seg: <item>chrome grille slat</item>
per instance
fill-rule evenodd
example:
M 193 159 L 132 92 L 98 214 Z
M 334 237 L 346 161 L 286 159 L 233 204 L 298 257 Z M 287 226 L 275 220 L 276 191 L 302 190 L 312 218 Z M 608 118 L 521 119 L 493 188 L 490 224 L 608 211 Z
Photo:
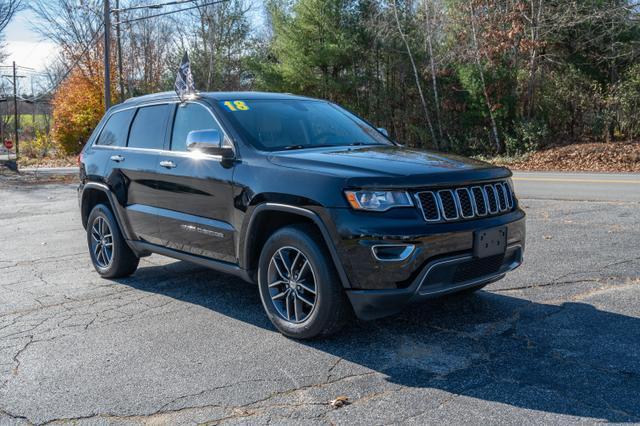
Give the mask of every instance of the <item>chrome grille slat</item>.
M 456 188 L 455 193 L 460 209 L 460 215 L 464 218 L 472 218 L 474 215 L 474 211 L 471 193 L 468 188 Z
M 498 202 L 498 207 L 501 212 L 507 210 L 508 207 L 506 201 L 506 196 L 502 184 L 497 184 L 493 186 L 496 193 L 496 194 Z
M 505 191 L 508 207 L 509 210 L 513 208 L 514 207 L 513 196 L 511 189 L 508 183 L 503 181 L 502 185 Z
M 440 190 L 437 192 L 437 196 L 440 203 L 442 217 L 446 220 L 457 220 L 460 216 L 458 212 L 460 211 L 456 202 L 456 198 L 452 190 L 448 189 Z
M 423 215 L 424 220 L 428 222 L 441 221 L 440 206 L 437 197 L 433 191 L 426 191 L 415 194 L 416 201 Z
M 474 209 L 476 216 L 486 216 L 488 212 L 487 209 L 487 204 L 486 195 L 483 189 L 479 186 L 475 186 L 470 189 L 473 195 Z
M 499 209 L 498 205 L 497 196 L 495 189 L 493 185 L 484 185 L 483 189 L 486 195 L 487 201 L 488 201 L 487 206 L 488 211 L 490 214 L 494 214 L 498 213 Z
M 471 219 L 501 214 L 512 210 L 516 203 L 510 185 L 505 181 L 465 187 L 446 188 L 430 191 L 420 191 L 413 194 L 417 204 L 426 222 L 442 222 Z

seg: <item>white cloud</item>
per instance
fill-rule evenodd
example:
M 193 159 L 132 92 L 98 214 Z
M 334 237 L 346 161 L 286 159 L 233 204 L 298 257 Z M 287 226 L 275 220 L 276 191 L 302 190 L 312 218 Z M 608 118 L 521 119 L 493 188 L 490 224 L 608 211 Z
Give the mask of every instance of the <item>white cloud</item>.
M 56 58 L 58 52 L 57 47 L 54 43 L 46 41 L 16 41 L 6 40 L 5 45 L 8 56 L 4 62 L 9 65 L 13 60 L 18 65 L 33 68 L 39 71 L 43 71 L 48 64 Z

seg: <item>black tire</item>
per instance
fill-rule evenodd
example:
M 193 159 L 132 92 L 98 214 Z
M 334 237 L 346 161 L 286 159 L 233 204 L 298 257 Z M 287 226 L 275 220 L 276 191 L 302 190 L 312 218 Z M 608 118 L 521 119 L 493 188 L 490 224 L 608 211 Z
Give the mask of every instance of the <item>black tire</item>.
M 306 339 L 333 334 L 340 330 L 351 316 L 351 309 L 336 272 L 329 253 L 316 229 L 309 225 L 300 224 L 287 227 L 278 230 L 268 239 L 262 250 L 259 261 L 258 280 L 261 299 L 265 310 L 270 320 L 283 335 L 298 339 Z M 277 309 L 269 285 L 269 266 L 279 250 L 288 250 L 293 249 L 300 251 L 309 263 L 315 284 L 314 306 L 305 319 L 299 322 L 289 321 Z M 307 292 L 304 297 L 312 295 Z M 281 284 L 285 287 L 289 284 Z
M 94 267 L 99 274 L 105 278 L 120 278 L 128 276 L 134 273 L 137 268 L 139 263 L 139 259 L 126 243 L 120 231 L 117 223 L 109 207 L 103 204 L 98 204 L 92 210 L 87 221 L 87 240 L 90 256 Z M 104 254 L 100 254 L 102 249 L 96 250 L 96 246 L 100 244 L 93 233 L 95 228 L 106 223 L 110 232 L 111 250 L 105 249 Z M 105 240 L 100 238 L 100 241 L 107 241 L 108 245 L 109 237 Z M 111 259 L 107 262 L 107 257 Z

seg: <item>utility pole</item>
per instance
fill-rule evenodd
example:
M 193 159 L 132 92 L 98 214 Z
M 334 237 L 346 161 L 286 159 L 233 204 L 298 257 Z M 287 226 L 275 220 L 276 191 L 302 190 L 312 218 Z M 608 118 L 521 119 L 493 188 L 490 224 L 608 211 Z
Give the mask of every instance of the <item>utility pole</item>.
M 110 20 L 110 0 L 104 0 L 104 81 L 105 111 L 109 109 L 111 105 L 111 97 L 110 74 L 110 31 L 111 27 Z
M 115 13 L 116 21 L 117 52 L 118 58 L 118 76 L 120 92 L 120 102 L 123 102 L 125 97 L 124 88 L 123 74 L 122 61 L 122 57 L 121 34 L 120 23 L 119 0 L 116 0 L 116 9 Z
M 32 75 L 30 79 L 31 90 L 32 104 L 31 103 L 32 115 L 32 125 L 34 133 L 35 135 L 36 125 L 36 107 L 37 103 L 32 100 L 35 98 L 34 87 L 34 80 Z
M 17 85 L 16 64 L 13 60 L 13 78 L 14 100 L 14 128 L 15 144 L 16 162 L 19 157 L 19 135 L 18 137 L 19 121 L 18 109 L 17 98 Z

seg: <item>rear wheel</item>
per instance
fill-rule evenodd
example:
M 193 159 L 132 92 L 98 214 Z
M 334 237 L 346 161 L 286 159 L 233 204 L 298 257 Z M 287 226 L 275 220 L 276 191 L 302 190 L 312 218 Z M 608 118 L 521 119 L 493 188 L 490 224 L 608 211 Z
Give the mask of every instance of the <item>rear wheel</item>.
M 117 278 L 129 276 L 137 269 L 139 263 L 139 259 L 126 243 L 121 233 L 111 210 L 103 204 L 98 204 L 92 210 L 87 221 L 87 238 L 88 246 L 93 266 L 100 275 L 106 278 Z
M 303 339 L 335 333 L 344 325 L 350 314 L 348 302 L 327 251 L 314 228 L 306 225 L 295 225 L 277 230 L 264 245 L 260 258 L 258 275 L 261 300 L 269 318 L 279 331 L 290 337 Z

